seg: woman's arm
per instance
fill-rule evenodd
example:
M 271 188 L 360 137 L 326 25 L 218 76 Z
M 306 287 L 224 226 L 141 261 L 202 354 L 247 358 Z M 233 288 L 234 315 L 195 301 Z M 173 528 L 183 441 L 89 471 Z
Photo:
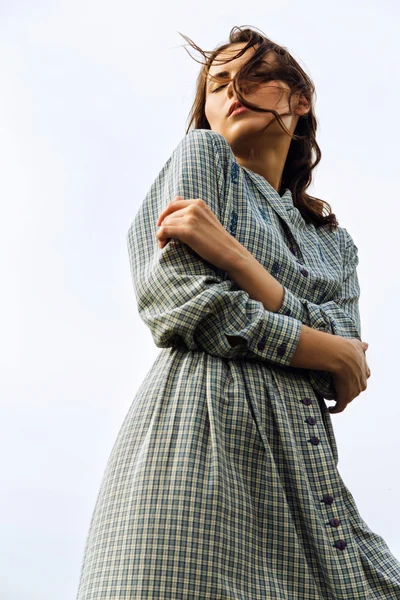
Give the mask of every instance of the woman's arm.
M 319 305 L 306 299 L 298 297 L 285 286 L 281 285 L 239 242 L 234 246 L 228 270 L 229 274 L 241 288 L 247 291 L 251 297 L 262 302 L 265 308 L 281 314 L 289 315 L 301 321 L 304 325 L 320 332 L 325 332 L 324 338 L 319 337 L 323 353 L 328 344 L 328 354 L 332 351 L 337 352 L 341 350 L 340 344 L 332 340 L 333 336 L 344 338 L 356 338 L 361 341 L 361 327 L 359 311 L 359 304 L 360 288 L 357 274 L 358 256 L 358 250 L 352 238 L 345 228 L 340 228 L 339 233 L 342 246 L 343 264 L 343 277 L 340 291 L 335 298 Z M 332 400 L 336 394 L 329 366 L 332 357 L 327 356 L 327 367 L 323 370 L 310 371 L 309 376 L 313 388 L 324 397 Z M 331 340 L 326 339 L 326 334 L 330 335 Z M 321 369 L 311 365 L 310 369 Z
M 230 277 L 236 282 L 239 287 L 247 292 L 253 300 L 259 301 L 263 303 L 265 310 L 276 312 L 281 307 L 284 296 L 284 288 L 280 282 L 268 272 L 246 248 L 235 238 L 233 238 L 231 252 L 227 259 L 227 266 L 226 270 Z
M 210 130 L 194 129 L 182 139 L 154 182 L 141 205 L 126 235 L 133 283 L 140 317 L 149 328 L 158 347 L 180 346 L 192 350 L 201 350 L 220 358 L 257 360 L 283 367 L 289 365 L 301 335 L 302 325 L 298 319 L 266 310 L 261 302 L 252 299 L 246 291 L 240 289 L 224 270 L 217 268 L 201 258 L 190 246 L 173 237 L 166 246 L 160 249 L 157 236 L 157 218 L 175 196 L 186 198 L 202 198 L 226 229 L 227 202 L 232 191 L 228 186 L 232 186 L 231 169 L 236 163 L 232 149 L 222 136 Z M 239 338 L 239 343 L 234 347 L 228 342 L 228 335 Z

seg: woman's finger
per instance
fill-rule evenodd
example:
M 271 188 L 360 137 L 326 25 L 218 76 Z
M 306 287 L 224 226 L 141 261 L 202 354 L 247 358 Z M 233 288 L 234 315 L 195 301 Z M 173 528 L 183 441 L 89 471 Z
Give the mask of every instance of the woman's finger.
M 160 227 L 169 223 L 174 219 L 176 219 L 184 217 L 186 213 L 184 208 L 173 212 L 160 218 L 158 225 Z
M 166 216 L 173 213 L 179 209 L 183 209 L 191 204 L 197 204 L 204 203 L 203 199 L 191 199 L 185 200 L 180 196 L 175 196 L 173 201 L 169 202 L 169 204 L 163 210 L 158 217 L 156 225 L 159 225 Z
M 157 220 L 156 225 L 159 225 L 166 215 L 172 212 L 178 208 L 177 204 L 179 200 L 183 200 L 181 196 L 175 196 L 173 201 L 170 201 L 167 206 L 163 209 L 159 215 Z M 174 205 L 172 210 L 172 204 Z

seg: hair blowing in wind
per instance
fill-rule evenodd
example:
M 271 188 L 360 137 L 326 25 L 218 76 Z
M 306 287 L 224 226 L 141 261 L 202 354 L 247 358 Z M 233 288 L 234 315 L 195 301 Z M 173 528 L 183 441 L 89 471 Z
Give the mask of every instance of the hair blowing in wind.
M 242 105 L 254 111 L 273 113 L 280 126 L 292 138 L 284 168 L 279 193 L 283 194 L 288 187 L 291 191 L 294 204 L 301 214 L 306 223 L 312 223 L 317 227 L 327 225 L 330 230 L 337 228 L 339 223 L 329 204 L 325 201 L 309 195 L 306 191 L 312 181 L 312 172 L 321 160 L 321 151 L 316 139 L 317 123 L 314 107 L 315 87 L 310 78 L 285 47 L 277 44 L 255 29 L 235 26 L 231 29 L 228 42 L 220 45 L 209 51 L 202 49 L 184 34 L 180 33 L 190 46 L 201 54 L 204 60 L 198 60 L 188 53 L 195 61 L 201 63 L 202 67 L 197 77 L 194 101 L 190 110 L 186 134 L 191 129 L 212 129 L 205 115 L 206 87 L 210 66 L 218 55 L 235 43 L 245 43 L 244 47 L 237 52 L 231 59 L 223 62 L 217 59 L 218 64 L 225 64 L 241 56 L 251 47 L 255 48 L 254 54 L 238 71 L 232 80 L 236 96 Z M 249 102 L 243 95 L 243 91 L 272 80 L 283 80 L 290 86 L 289 105 L 293 94 L 301 92 L 310 103 L 310 111 L 300 117 L 293 135 L 285 126 L 281 117 L 291 113 L 278 114 L 275 110 L 262 108 Z M 268 51 L 271 58 L 268 64 L 262 59 Z M 323 215 L 324 209 L 328 214 Z M 260 131 L 261 136 L 265 128 Z

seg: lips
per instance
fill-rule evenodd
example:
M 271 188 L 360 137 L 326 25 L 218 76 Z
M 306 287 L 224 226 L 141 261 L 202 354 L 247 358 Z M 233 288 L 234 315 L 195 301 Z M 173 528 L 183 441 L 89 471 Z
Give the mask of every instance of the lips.
M 230 106 L 227 116 L 231 116 L 229 115 L 236 109 L 242 106 L 238 101 L 234 101 Z
M 229 117 L 236 115 L 241 114 L 244 112 L 248 112 L 248 110 L 247 108 L 243 106 L 239 106 L 239 107 L 233 110 Z

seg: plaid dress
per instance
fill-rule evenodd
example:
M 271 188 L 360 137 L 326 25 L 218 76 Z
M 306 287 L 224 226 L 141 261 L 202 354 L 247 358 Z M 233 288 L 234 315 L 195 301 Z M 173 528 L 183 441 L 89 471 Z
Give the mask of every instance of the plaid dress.
M 400 600 L 400 564 L 380 535 L 367 527 L 338 471 L 338 454 L 330 414 L 324 400 L 336 398 L 329 372 L 290 367 L 303 324 L 336 335 L 361 339 L 357 247 L 345 227 L 333 231 L 306 223 L 292 201 L 290 189 L 281 197 L 265 178 L 239 165 L 225 137 L 211 130 L 197 129 L 184 136 L 161 170 L 144 199 L 128 231 L 127 239 L 134 290 L 140 315 L 161 350 L 139 388 L 119 431 L 104 473 L 87 536 L 77 600 L 121 599 L 150 600 Z M 173 238 L 162 250 L 158 245 L 156 219 L 174 195 L 203 199 L 224 225 L 284 287 L 284 302 L 277 312 L 266 311 L 261 302 L 252 299 L 226 273 L 207 262 L 183 242 Z M 241 342 L 232 348 L 226 335 L 238 336 Z

